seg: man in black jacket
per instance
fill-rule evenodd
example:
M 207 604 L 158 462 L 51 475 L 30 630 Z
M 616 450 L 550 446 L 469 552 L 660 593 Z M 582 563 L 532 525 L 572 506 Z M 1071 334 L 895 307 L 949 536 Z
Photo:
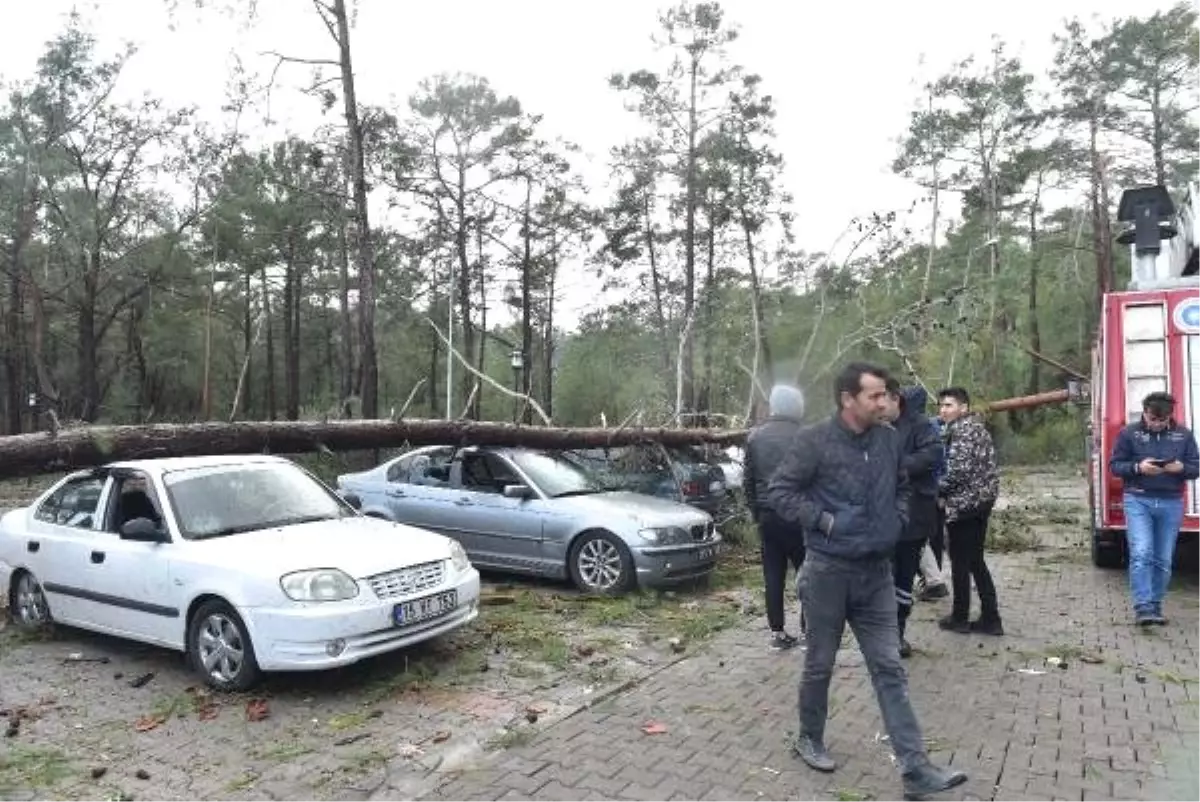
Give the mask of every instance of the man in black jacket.
M 928 758 L 920 728 L 908 696 L 907 678 L 899 654 L 896 599 L 891 562 L 897 541 L 906 524 L 910 490 L 898 433 L 883 424 L 888 405 L 885 369 L 855 362 L 839 373 L 834 386 L 838 412 L 829 419 L 801 430 L 769 484 L 768 499 L 777 516 L 806 532 L 806 560 L 800 572 L 798 591 L 807 617 L 807 650 L 799 697 L 799 733 L 794 750 L 811 768 L 828 772 L 837 767 L 824 745 L 830 679 L 845 626 L 848 621 L 865 658 L 893 750 L 902 770 L 905 797 L 913 800 L 962 784 L 967 775 L 935 767 Z
M 802 532 L 799 527 L 789 525 L 777 516 L 766 503 L 768 481 L 778 466 L 800 427 L 804 409 L 803 395 L 798 388 L 777 384 L 771 391 L 769 399 L 769 416 L 749 433 L 745 446 L 743 488 L 747 505 L 759 532 L 765 587 L 767 619 L 771 632 L 770 648 L 777 650 L 790 649 L 799 643 L 798 639 L 786 632 L 784 624 L 784 590 L 789 562 L 799 571 L 805 552 Z M 804 631 L 803 611 L 801 617 L 801 635 Z
M 941 437 L 925 413 L 929 393 L 919 385 L 902 389 L 896 382 L 888 387 L 893 406 L 890 416 L 893 426 L 899 434 L 903 456 L 902 461 L 908 477 L 911 492 L 908 510 L 908 521 L 898 541 L 893 560 L 900 642 L 900 656 L 905 659 L 911 655 L 911 646 L 906 638 L 906 624 L 913 606 L 913 584 L 920 567 L 920 562 L 925 545 L 939 526 L 937 499 L 938 484 L 934 471 L 943 453 Z

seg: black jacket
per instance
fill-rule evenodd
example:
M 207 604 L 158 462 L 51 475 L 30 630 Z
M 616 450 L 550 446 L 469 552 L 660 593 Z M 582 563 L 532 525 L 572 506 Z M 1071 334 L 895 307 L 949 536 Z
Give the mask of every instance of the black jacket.
M 743 466 L 743 489 L 747 505 L 754 520 L 759 521 L 762 512 L 767 508 L 768 484 L 774 472 L 781 463 L 801 425 L 799 421 L 787 416 L 770 416 L 751 431 L 746 439 Z
M 858 434 L 852 431 L 836 416 L 799 431 L 769 483 L 768 501 L 774 513 L 787 522 L 804 527 L 808 551 L 843 559 L 862 559 L 890 557 L 907 521 L 910 487 L 903 465 L 900 439 L 894 427 L 878 425 Z
M 903 390 L 904 410 L 894 424 L 902 443 L 904 467 L 907 471 L 913 494 L 936 499 L 938 489 L 936 470 L 938 465 L 944 458 L 944 448 L 940 434 L 925 413 L 928 395 L 920 385 Z

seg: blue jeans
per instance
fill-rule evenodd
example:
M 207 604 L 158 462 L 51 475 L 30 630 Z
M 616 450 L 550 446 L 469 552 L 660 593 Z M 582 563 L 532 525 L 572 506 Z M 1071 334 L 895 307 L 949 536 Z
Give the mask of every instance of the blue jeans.
M 1137 494 L 1125 493 L 1123 501 L 1127 527 L 1130 587 L 1135 611 L 1153 610 L 1161 605 L 1170 579 L 1175 547 L 1184 512 L 1183 499 L 1152 497 Z

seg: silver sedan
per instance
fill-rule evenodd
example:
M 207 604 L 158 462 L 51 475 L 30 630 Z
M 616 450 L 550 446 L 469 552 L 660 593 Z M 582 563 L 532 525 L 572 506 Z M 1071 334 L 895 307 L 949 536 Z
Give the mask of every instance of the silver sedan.
M 660 586 L 704 576 L 713 571 L 722 541 L 710 515 L 685 504 L 605 487 L 599 480 L 566 459 L 549 452 L 519 448 L 434 446 L 418 449 L 363 472 L 338 476 L 339 491 L 365 514 L 433 530 L 460 541 L 476 567 L 571 580 L 584 591 L 602 594 L 618 594 L 633 588 Z

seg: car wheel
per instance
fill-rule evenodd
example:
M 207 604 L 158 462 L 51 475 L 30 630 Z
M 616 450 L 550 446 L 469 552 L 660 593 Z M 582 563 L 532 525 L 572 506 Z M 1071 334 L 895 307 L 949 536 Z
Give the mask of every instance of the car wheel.
M 188 656 L 195 669 L 204 675 L 205 681 L 215 689 L 223 691 L 241 691 L 253 686 L 261 676 L 253 646 L 243 621 L 228 603 L 215 599 L 203 603 L 196 611 L 189 624 L 188 641 Z
M 12 588 L 10 603 L 11 616 L 15 624 L 21 629 L 28 632 L 43 630 L 52 623 L 52 615 L 41 585 L 33 574 L 23 571 L 18 576 Z
M 632 556 L 624 543 L 608 532 L 586 532 L 577 539 L 571 549 L 569 557 L 569 572 L 576 586 L 585 592 L 603 595 L 616 595 L 631 589 L 635 583 L 635 574 Z

